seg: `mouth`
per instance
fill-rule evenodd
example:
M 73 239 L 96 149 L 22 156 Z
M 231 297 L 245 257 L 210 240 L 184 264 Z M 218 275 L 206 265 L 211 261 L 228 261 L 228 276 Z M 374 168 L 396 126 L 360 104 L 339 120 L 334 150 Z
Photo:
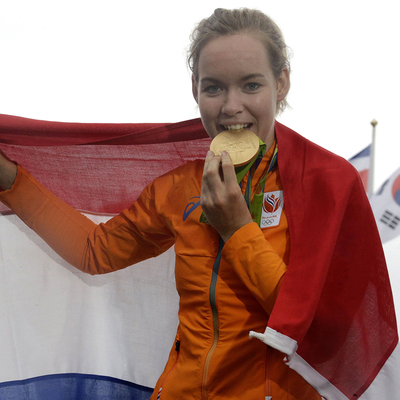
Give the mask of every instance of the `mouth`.
M 221 125 L 221 129 L 222 128 L 225 130 L 235 131 L 239 131 L 243 129 L 251 129 L 249 128 L 253 125 L 251 124 L 237 124 L 233 125 L 234 124 L 230 125 Z

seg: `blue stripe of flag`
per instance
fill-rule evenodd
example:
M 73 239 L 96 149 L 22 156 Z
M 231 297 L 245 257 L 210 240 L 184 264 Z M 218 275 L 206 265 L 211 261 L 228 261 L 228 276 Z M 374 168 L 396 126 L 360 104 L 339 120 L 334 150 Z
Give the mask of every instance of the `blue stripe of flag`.
M 59 374 L 42 376 L 24 380 L 0 383 L 0 399 L 3 400 L 149 400 L 152 393 L 153 389 L 126 381 L 114 378 L 101 376 L 71 373 L 69 374 Z

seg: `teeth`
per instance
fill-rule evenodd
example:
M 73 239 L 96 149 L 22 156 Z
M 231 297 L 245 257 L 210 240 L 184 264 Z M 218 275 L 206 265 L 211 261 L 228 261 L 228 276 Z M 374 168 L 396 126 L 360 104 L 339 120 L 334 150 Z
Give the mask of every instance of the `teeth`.
M 242 129 L 247 128 L 251 125 L 249 124 L 237 124 L 235 125 L 224 125 L 224 128 L 228 130 L 240 130 Z

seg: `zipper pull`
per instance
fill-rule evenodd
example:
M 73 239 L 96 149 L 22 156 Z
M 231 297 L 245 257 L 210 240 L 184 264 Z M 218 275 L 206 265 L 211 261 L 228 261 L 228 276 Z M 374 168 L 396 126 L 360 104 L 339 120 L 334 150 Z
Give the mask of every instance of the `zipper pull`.
M 180 342 L 178 339 L 175 344 L 175 351 L 177 351 L 177 353 L 180 349 Z

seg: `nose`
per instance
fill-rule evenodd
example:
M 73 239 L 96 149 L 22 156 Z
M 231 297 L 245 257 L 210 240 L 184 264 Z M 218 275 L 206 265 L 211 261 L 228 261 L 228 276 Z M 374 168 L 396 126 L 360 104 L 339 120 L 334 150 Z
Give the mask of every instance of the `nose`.
M 244 110 L 244 106 L 239 92 L 233 91 L 227 91 L 224 100 L 221 110 L 221 112 L 227 115 L 232 116 L 236 115 L 236 114 L 241 112 Z

